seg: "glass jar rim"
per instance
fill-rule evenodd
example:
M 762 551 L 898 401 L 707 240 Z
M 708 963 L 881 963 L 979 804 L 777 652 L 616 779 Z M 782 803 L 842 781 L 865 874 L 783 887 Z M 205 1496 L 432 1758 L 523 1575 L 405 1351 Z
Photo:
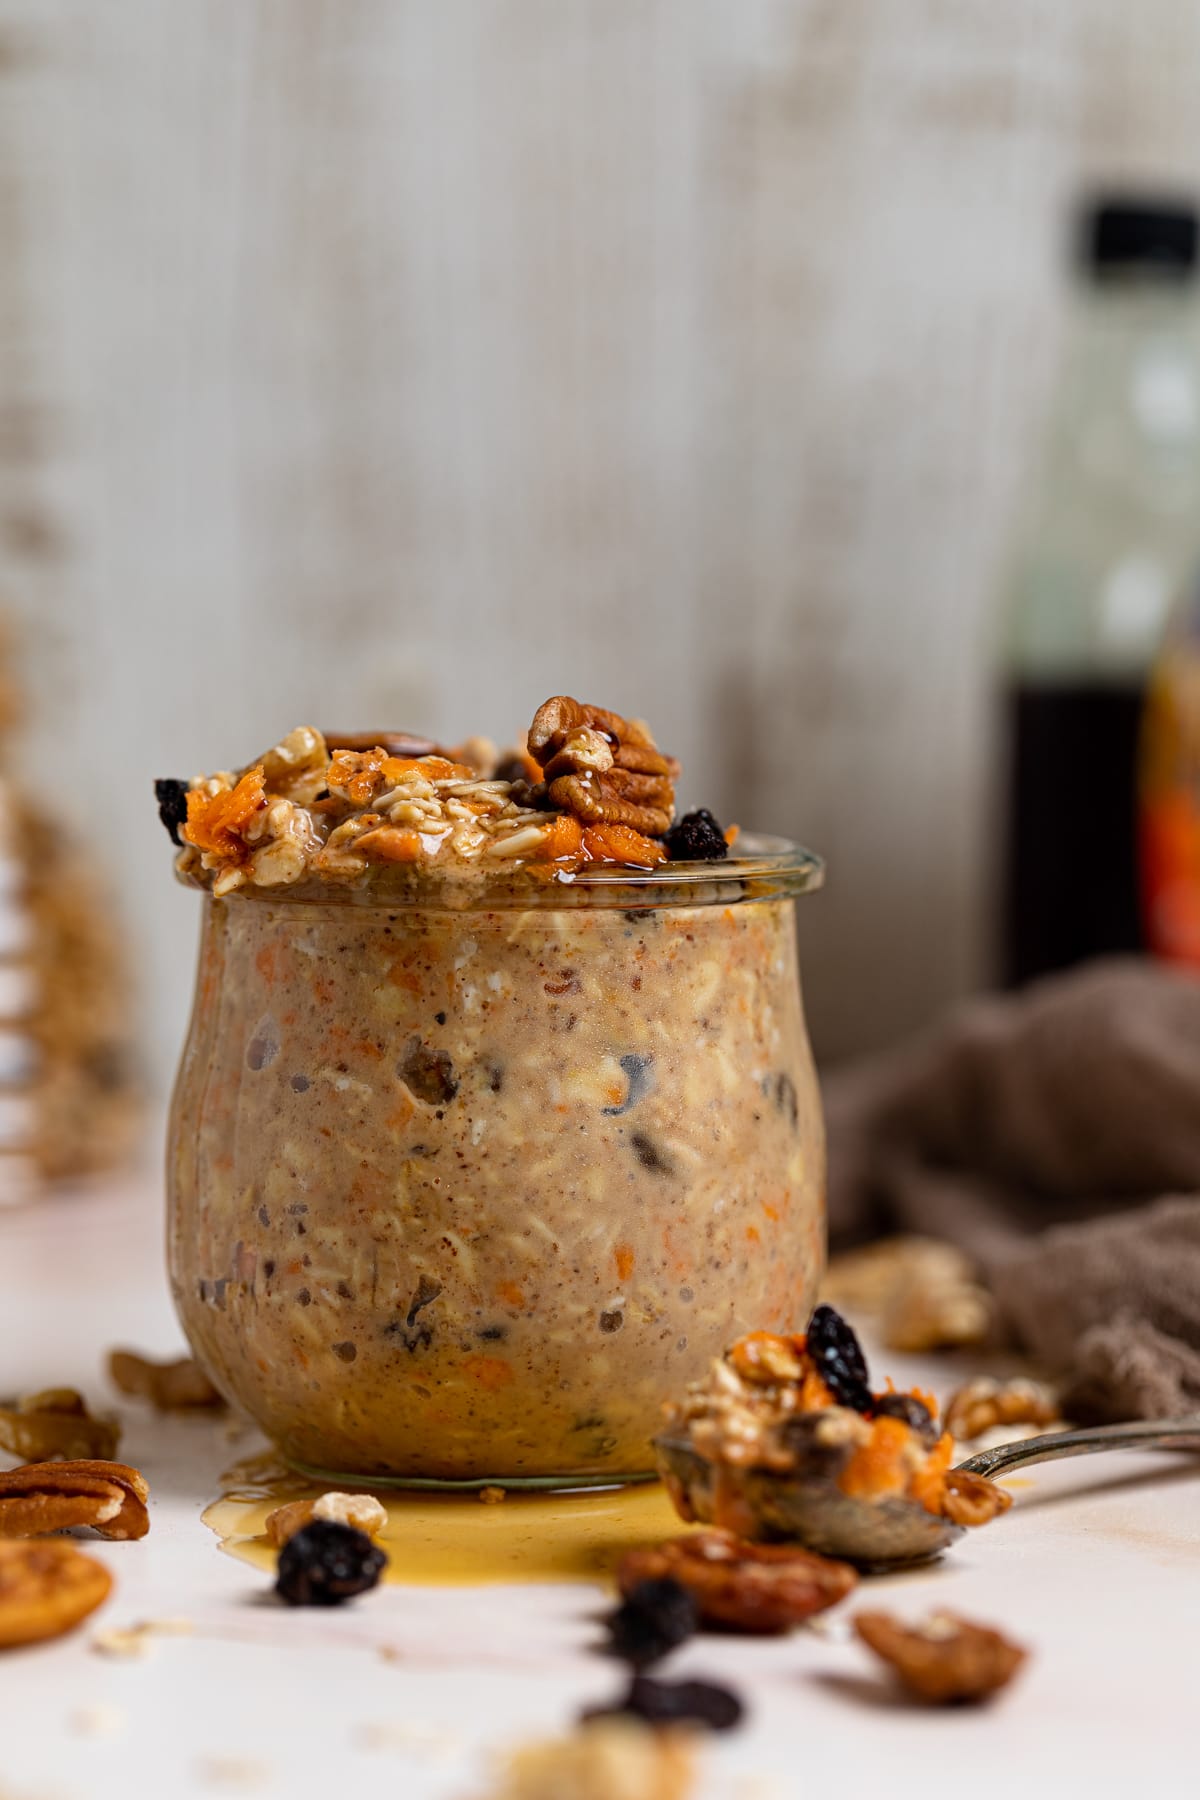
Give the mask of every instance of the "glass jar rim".
M 530 864 L 500 871 L 490 879 L 448 874 L 439 880 L 431 869 L 399 864 L 377 866 L 366 885 L 338 884 L 317 878 L 283 887 L 243 886 L 221 897 L 225 900 L 290 907 L 302 905 L 473 912 L 504 910 L 652 910 L 792 899 L 823 886 L 825 865 L 817 854 L 785 838 L 745 832 L 737 839 L 737 854 L 720 861 L 672 862 L 649 869 L 593 863 L 574 871 Z M 206 892 L 207 885 L 186 874 L 179 879 Z

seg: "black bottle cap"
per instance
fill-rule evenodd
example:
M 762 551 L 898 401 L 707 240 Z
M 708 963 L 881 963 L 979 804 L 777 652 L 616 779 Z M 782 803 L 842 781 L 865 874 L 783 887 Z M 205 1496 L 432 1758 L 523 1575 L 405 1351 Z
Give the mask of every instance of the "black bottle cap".
M 1165 197 L 1105 196 L 1086 204 L 1081 213 L 1080 249 L 1085 269 L 1097 278 L 1132 270 L 1145 270 L 1170 276 L 1187 277 L 1195 268 L 1199 240 L 1196 208 L 1177 198 Z

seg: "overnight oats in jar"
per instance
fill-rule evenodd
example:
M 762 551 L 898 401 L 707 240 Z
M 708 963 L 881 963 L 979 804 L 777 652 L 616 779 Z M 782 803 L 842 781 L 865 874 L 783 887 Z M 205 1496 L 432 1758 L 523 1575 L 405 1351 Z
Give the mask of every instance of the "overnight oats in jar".
M 820 884 L 820 862 L 781 840 L 739 837 L 731 850 L 707 813 L 673 823 L 675 767 L 640 724 L 559 697 L 538 711 L 525 752 L 500 764 L 478 741 L 447 755 L 414 740 L 329 738 L 302 727 L 244 771 L 158 787 L 181 878 L 206 890 L 194 1016 L 175 1091 L 169 1141 L 170 1267 L 176 1306 L 193 1349 L 223 1393 L 243 1407 L 297 1467 L 370 1481 L 603 1483 L 648 1472 L 664 1398 L 698 1376 L 744 1330 L 799 1330 L 814 1300 L 824 1254 L 824 1151 L 818 1092 L 803 1020 L 794 935 L 794 896 Z

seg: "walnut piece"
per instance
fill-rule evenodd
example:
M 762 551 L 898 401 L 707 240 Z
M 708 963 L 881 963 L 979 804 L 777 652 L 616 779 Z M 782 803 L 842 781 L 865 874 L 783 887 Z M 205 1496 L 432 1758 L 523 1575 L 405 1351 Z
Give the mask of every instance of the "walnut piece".
M 982 1343 L 989 1333 L 993 1312 L 991 1298 L 977 1282 L 974 1264 L 955 1246 L 938 1239 L 902 1234 L 833 1258 L 822 1286 L 822 1297 L 841 1310 L 874 1314 L 880 1319 L 880 1332 L 886 1347 L 910 1353 Z
M 748 1543 L 720 1530 L 690 1533 L 652 1548 L 630 1551 L 620 1561 L 617 1579 L 622 1594 L 627 1595 L 642 1581 L 673 1578 L 692 1596 L 702 1623 L 748 1633 L 779 1633 L 838 1603 L 855 1587 L 858 1577 L 853 1567 L 787 1544 Z
M 694 1787 L 695 1763 L 690 1734 L 675 1728 L 655 1729 L 633 1718 L 611 1717 L 588 1722 L 569 1737 L 519 1746 L 507 1756 L 492 1800 L 685 1800 Z
M 0 1539 L 30 1538 L 87 1525 L 108 1539 L 140 1539 L 149 1531 L 148 1486 L 139 1471 L 127 1465 L 101 1460 L 32 1463 L 0 1474 Z
M 659 751 L 648 728 L 641 721 L 628 721 L 606 709 L 578 702 L 566 696 L 557 696 L 545 702 L 536 713 L 528 735 L 528 751 L 542 769 L 544 789 L 535 796 L 589 825 L 622 824 L 650 838 L 658 837 L 668 830 L 674 815 L 674 780 L 679 765 Z
M 60 1542 L 0 1542 L 0 1647 L 30 1644 L 59 1636 L 75 1627 L 105 1600 L 113 1583 L 105 1567 L 66 1541 Z
M 0 1408 L 0 1448 L 27 1462 L 42 1462 L 52 1459 L 111 1458 L 120 1440 L 120 1428 L 114 1421 L 93 1417 L 78 1390 L 56 1387 L 24 1397 L 13 1406 Z
M 129 1350 L 117 1349 L 110 1353 L 108 1364 L 109 1375 L 115 1386 L 125 1395 L 146 1399 L 159 1411 L 187 1410 L 225 1406 L 224 1399 L 195 1360 L 187 1357 L 159 1362 Z
M 265 1524 L 266 1535 L 272 1544 L 281 1547 L 295 1534 L 316 1519 L 338 1522 L 360 1530 L 373 1539 L 379 1535 L 388 1520 L 386 1510 L 379 1500 L 370 1495 L 338 1492 L 329 1492 L 314 1500 L 306 1499 L 289 1502 L 273 1510 L 267 1517 Z
M 939 1507 L 941 1514 L 955 1524 L 967 1528 L 980 1527 L 1011 1508 L 1013 1503 L 1011 1494 L 986 1477 L 965 1470 L 950 1468 L 944 1475 Z
M 924 1700 L 944 1704 L 982 1701 L 1007 1684 L 1024 1662 L 1028 1653 L 995 1630 L 940 1611 L 918 1626 L 908 1627 L 884 1612 L 859 1613 L 852 1622 L 860 1639 L 889 1665 L 906 1687 Z
M 981 1377 L 967 1383 L 953 1394 L 945 1409 L 945 1426 L 957 1440 L 971 1440 L 998 1426 L 1026 1425 L 1040 1428 L 1061 1423 L 1062 1417 L 1058 1398 L 1048 1386 L 1028 1378 L 1015 1378 L 1005 1381 Z

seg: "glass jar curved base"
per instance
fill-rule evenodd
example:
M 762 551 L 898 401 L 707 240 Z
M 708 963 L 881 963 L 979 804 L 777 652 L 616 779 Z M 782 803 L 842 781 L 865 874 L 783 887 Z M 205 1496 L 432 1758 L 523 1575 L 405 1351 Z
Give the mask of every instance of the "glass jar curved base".
M 361 1487 L 377 1489 L 451 1493 L 477 1493 L 490 1487 L 519 1492 L 571 1492 L 611 1490 L 653 1482 L 659 1478 L 656 1471 L 624 1473 L 581 1473 L 539 1476 L 495 1476 L 463 1479 L 353 1473 L 332 1470 L 306 1463 L 281 1451 L 282 1460 L 295 1472 L 316 1483 L 335 1489 Z

